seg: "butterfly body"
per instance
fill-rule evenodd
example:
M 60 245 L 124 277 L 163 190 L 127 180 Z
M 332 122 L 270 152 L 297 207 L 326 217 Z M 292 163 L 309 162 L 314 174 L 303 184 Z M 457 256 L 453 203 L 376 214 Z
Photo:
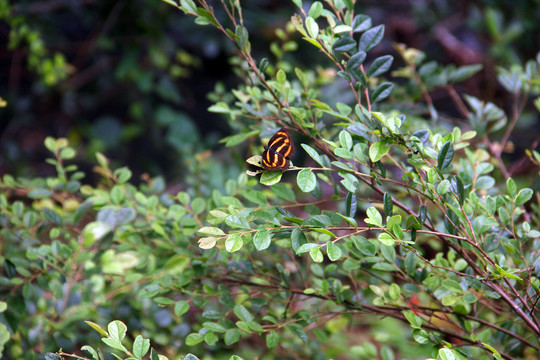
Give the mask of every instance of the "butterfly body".
M 276 132 L 269 141 L 262 155 L 262 167 L 266 170 L 282 170 L 290 168 L 290 159 L 294 153 L 294 147 L 291 136 L 285 128 L 282 128 Z

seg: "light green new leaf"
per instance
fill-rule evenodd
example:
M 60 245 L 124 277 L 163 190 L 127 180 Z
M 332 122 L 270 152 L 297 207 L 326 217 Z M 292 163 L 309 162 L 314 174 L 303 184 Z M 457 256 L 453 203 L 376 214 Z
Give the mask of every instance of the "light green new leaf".
M 372 144 L 369 149 L 369 155 L 372 162 L 376 162 L 380 160 L 382 157 L 388 153 L 390 148 L 388 144 L 387 143 L 382 141 L 379 141 Z

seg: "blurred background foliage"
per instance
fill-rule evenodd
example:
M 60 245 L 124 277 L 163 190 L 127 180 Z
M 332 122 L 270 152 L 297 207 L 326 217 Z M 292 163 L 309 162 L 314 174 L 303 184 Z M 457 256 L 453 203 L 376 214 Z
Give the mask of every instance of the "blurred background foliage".
M 65 137 L 77 148 L 80 167 L 89 174 L 94 152 L 100 151 L 134 171 L 136 181 L 143 174 L 160 175 L 182 187 L 205 184 L 210 188 L 221 188 L 225 180 L 239 171 L 242 166 L 244 155 L 225 153 L 217 141 L 231 132 L 226 121 L 217 114 L 207 112 L 207 108 L 237 82 L 229 62 L 234 49 L 209 27 L 200 27 L 161 1 L 124 0 L 109 2 L 93 0 L 24 0 L 18 1 L 0 0 L 0 95 L 7 104 L 0 116 L 0 173 L 29 176 L 50 174 L 53 170 L 42 162 L 47 152 L 42 146 L 45 136 Z M 443 64 L 454 63 L 458 66 L 482 62 L 485 71 L 461 85 L 466 93 L 499 103 L 506 103 L 499 97 L 509 96 L 497 86 L 494 74 L 495 66 L 522 63 L 534 57 L 540 46 L 540 25 L 540 0 L 519 0 L 511 2 L 488 0 L 469 1 L 425 0 L 410 2 L 387 0 L 359 2 L 360 11 L 386 27 L 384 42 L 374 51 L 382 54 L 393 53 L 392 43 L 402 43 L 426 52 L 427 57 Z M 303 56 L 304 44 L 295 33 L 281 30 L 295 8 L 290 1 L 253 0 L 244 3 L 244 15 L 256 56 L 270 58 L 286 69 L 296 66 L 316 68 L 314 61 L 324 61 L 323 57 Z M 538 125 L 537 119 L 525 117 L 519 126 L 525 129 Z M 517 129 L 516 134 L 531 137 L 533 133 Z

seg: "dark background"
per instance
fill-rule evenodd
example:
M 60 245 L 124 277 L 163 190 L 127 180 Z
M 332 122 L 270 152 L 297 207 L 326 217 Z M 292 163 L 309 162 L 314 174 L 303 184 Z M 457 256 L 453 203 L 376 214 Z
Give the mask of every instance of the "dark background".
M 48 155 L 43 143 L 46 136 L 67 137 L 78 152 L 77 163 L 88 174 L 95 163 L 93 153 L 101 151 L 118 164 L 130 167 L 137 181 L 141 174 L 163 175 L 167 181 L 179 182 L 193 164 L 193 156 L 209 148 L 219 160 L 222 137 L 233 132 L 222 117 L 206 110 L 213 102 L 206 96 L 220 83 L 223 89 L 232 89 L 238 81 L 228 60 L 235 50 L 213 27 L 195 25 L 192 18 L 161 1 L 126 0 L 114 1 L 84 0 L 8 1 L 0 0 L 3 10 L 0 26 L 0 95 L 8 104 L 0 110 L 0 173 L 21 176 L 49 175 L 55 170 L 43 161 Z M 460 86 L 459 91 L 499 104 L 510 104 L 510 95 L 495 82 L 495 68 L 534 59 L 540 47 L 540 1 L 416 1 L 359 1 L 358 11 L 372 16 L 374 25 L 386 24 L 385 38 L 374 54 L 395 54 L 394 67 L 402 65 L 391 45 L 396 41 L 426 51 L 427 57 L 443 64 L 454 63 L 458 65 L 482 63 L 485 70 Z M 251 0 L 245 2 L 244 16 L 256 57 L 273 59 L 268 49 L 271 42 L 276 40 L 275 29 L 285 27 L 285 22 L 296 9 L 290 1 Z M 538 117 L 525 115 L 511 138 L 517 147 L 509 160 L 521 159 L 524 150 L 519 145 L 530 146 L 540 132 Z M 314 68 L 316 62 L 326 65 L 324 57 L 313 57 L 313 51 L 303 52 L 308 45 L 295 34 L 299 47 L 290 62 L 301 68 Z M 445 111 L 447 103 L 434 92 L 433 97 L 440 111 Z M 238 157 L 224 159 L 242 167 L 242 149 Z M 59 54 L 66 62 L 51 68 L 50 63 Z M 212 101 L 228 94 L 215 92 Z

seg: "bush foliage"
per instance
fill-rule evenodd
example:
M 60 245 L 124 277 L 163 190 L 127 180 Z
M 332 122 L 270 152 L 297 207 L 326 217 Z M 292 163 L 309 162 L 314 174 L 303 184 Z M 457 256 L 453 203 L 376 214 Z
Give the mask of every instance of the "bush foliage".
M 540 240 L 537 193 L 531 187 L 531 175 L 537 178 L 538 168 L 522 177 L 513 173 L 505 154 L 519 119 L 538 115 L 540 101 L 528 101 L 540 92 L 540 58 L 497 70 L 497 82 L 511 95 L 511 103 L 496 104 L 456 90 L 458 85 L 481 71 L 482 65 L 445 65 L 429 59 L 421 51 L 396 43 L 394 55 L 374 52 L 385 36 L 385 27 L 355 11 L 354 1 L 338 0 L 308 4 L 295 0 L 296 12 L 281 33 L 282 44 L 272 44 L 274 59 L 255 58 L 239 1 L 210 5 L 206 0 L 164 0 L 195 19 L 195 24 L 212 27 L 237 48 L 233 62 L 242 83 L 225 94 L 216 89 L 210 111 L 222 115 L 235 133 L 222 141 L 226 147 L 239 147 L 260 155 L 266 142 L 282 126 L 290 131 L 297 151 L 290 168 L 283 171 L 262 170 L 261 155 L 245 156 L 248 170 L 226 180 L 221 189 L 193 182 L 185 191 L 171 193 L 160 176 L 136 184 L 128 167 L 113 167 L 107 157 L 97 151 L 94 172 L 100 176 L 98 185 L 84 184 L 85 175 L 74 163 L 78 152 L 65 138 L 47 138 L 44 145 L 52 155 L 46 162 L 56 169 L 56 176 L 27 178 L 4 175 L 0 181 L 1 291 L 6 300 L 0 302 L 0 347 L 7 358 L 68 358 L 103 359 L 108 352 L 121 359 L 164 358 L 252 359 L 257 358 L 363 359 L 382 358 L 499 359 L 536 358 L 540 352 Z M 312 55 L 324 57 L 330 64 L 327 69 L 296 65 L 289 57 L 297 47 L 291 33 L 298 32 Z M 443 92 L 451 104 L 439 109 L 432 97 L 433 91 Z M 537 168 L 540 157 L 531 144 L 526 155 Z M 210 169 L 218 161 L 201 157 Z

